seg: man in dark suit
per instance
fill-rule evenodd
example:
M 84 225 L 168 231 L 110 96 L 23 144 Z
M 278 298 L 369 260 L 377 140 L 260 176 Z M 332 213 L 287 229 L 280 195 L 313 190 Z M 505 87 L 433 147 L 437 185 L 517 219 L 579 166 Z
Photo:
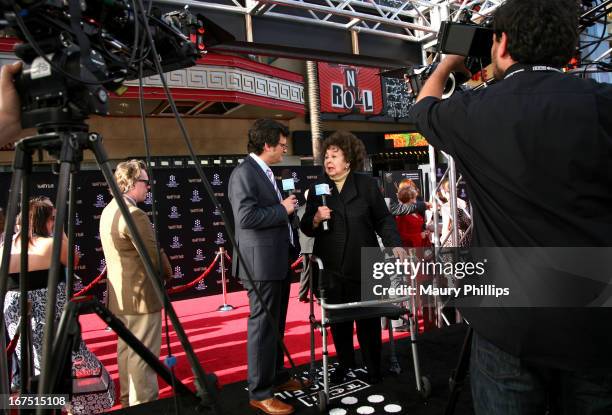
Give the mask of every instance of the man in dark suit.
M 248 323 L 248 381 L 250 405 L 268 414 L 289 414 L 295 411 L 293 407 L 275 398 L 273 393 L 279 391 L 298 390 L 302 387 L 297 380 L 291 379 L 284 365 L 283 351 L 276 338 L 275 330 L 283 337 L 289 296 L 291 273 L 289 265 L 299 252 L 297 230 L 292 227 L 294 211 L 297 203 L 296 197 L 292 195 L 283 199 L 269 165 L 280 163 L 287 148 L 288 128 L 273 120 L 261 119 L 256 121 L 249 131 L 248 144 L 249 155 L 232 173 L 229 183 L 229 196 L 234 216 L 236 240 L 244 262 L 239 262 L 238 255 L 234 255 L 233 274 L 241 278 L 248 292 L 250 311 Z M 261 303 L 256 296 L 253 288 L 246 275 L 246 268 L 250 271 L 254 283 L 261 295 Z M 273 316 L 274 324 L 267 318 L 263 307 L 267 307 Z

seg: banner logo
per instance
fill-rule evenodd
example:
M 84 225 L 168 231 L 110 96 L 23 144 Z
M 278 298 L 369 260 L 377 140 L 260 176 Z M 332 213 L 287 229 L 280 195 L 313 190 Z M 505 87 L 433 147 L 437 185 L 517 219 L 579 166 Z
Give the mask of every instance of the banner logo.
M 206 289 L 207 287 L 206 282 L 205 284 L 205 279 L 201 279 L 197 285 L 196 285 L 195 289 L 199 291 L 202 291 Z
M 217 208 L 215 208 L 214 212 L 213 210 L 213 215 L 219 216 L 221 215 L 221 211 Z
M 98 194 L 96 197 L 96 201 L 94 204 L 94 206 L 98 208 L 102 208 L 106 207 L 107 203 L 104 200 L 104 195 L 102 194 Z
M 101 272 L 106 268 L 106 262 L 105 258 L 102 258 L 100 261 L 99 266 L 97 268 L 98 272 L 102 273 Z
M 197 249 L 196 252 L 196 254 L 194 258 L 195 261 L 203 261 L 205 260 L 205 256 L 203 254 L 203 250 L 201 249 Z
M 177 206 L 171 206 L 170 210 L 170 214 L 167 216 L 172 219 L 177 219 L 181 216 L 178 210 Z
M 176 176 L 174 175 L 170 175 L 169 177 L 169 181 L 166 185 L 170 188 L 175 188 L 179 186 L 179 184 L 176 180 Z
M 202 199 L 199 195 L 199 191 L 196 189 L 197 190 L 193 190 L 192 196 L 190 200 L 194 203 L 197 203 L 202 201 Z
M 200 219 L 195 219 L 193 228 L 191 229 L 195 232 L 201 232 L 205 229 L 201 226 L 201 222 Z
M 152 199 L 152 192 L 147 192 L 146 197 L 144 203 L 146 205 L 152 205 L 153 200 Z
M 224 233 L 221 232 L 217 233 L 217 239 L 215 240 L 215 244 L 220 245 L 222 245 L 226 243 L 226 241 L 223 236 L 223 234 Z
M 172 239 L 172 243 L 170 245 L 171 248 L 174 249 L 180 249 L 182 246 L 182 244 L 181 244 L 178 236 L 174 236 Z
M 212 185 L 217 186 L 223 185 L 221 184 L 224 183 L 220 180 L 220 176 L 218 173 L 214 173 L 213 176 Z
M 81 220 L 78 212 L 76 212 L 75 217 L 75 226 L 78 226 L 82 224 L 83 223 L 82 220 Z
M 180 279 L 183 278 L 184 274 L 181 271 L 181 267 L 179 266 L 175 266 L 174 268 L 174 272 L 172 276 L 172 277 L 176 279 Z

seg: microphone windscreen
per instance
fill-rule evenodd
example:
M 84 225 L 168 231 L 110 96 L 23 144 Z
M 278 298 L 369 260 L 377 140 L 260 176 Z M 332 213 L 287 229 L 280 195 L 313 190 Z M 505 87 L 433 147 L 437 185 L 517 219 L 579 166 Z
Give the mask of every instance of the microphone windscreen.
M 295 190 L 295 185 L 293 177 L 291 173 L 290 169 L 284 169 L 281 171 L 282 185 L 282 190 L 285 191 L 290 191 Z
M 285 191 L 290 191 L 295 190 L 295 188 L 294 179 L 292 178 L 288 179 L 283 179 L 282 182 L 282 190 Z
M 315 185 L 315 192 L 317 196 L 328 195 L 330 195 L 331 194 L 329 186 L 327 183 L 321 183 L 323 184 L 319 184 Z

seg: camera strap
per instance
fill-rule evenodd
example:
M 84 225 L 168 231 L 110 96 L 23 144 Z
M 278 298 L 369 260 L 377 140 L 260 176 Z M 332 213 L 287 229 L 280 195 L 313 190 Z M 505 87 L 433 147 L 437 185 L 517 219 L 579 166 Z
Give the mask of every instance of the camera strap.
M 556 72 L 563 73 L 563 71 L 557 68 L 549 66 L 541 65 L 523 65 L 519 67 L 508 73 L 504 76 L 504 80 L 509 78 L 513 76 L 518 73 L 525 72 Z

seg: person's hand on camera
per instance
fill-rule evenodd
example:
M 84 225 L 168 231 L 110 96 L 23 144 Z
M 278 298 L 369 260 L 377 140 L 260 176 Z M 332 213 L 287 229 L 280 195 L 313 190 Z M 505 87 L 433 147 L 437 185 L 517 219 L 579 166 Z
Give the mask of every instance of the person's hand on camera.
M 20 101 L 12 78 L 22 70 L 22 62 L 17 62 L 12 64 L 3 65 L 0 74 L 0 147 L 14 140 L 21 131 L 20 108 Z
M 426 97 L 433 97 L 438 99 L 442 98 L 447 81 L 452 73 L 460 73 L 464 74 L 469 78 L 471 74 L 465 65 L 465 57 L 457 55 L 446 55 L 446 57 L 441 61 L 422 87 L 416 100 L 417 103 Z
M 326 206 L 319 206 L 317 211 L 313 219 L 313 223 L 314 227 L 317 227 L 322 221 L 329 220 L 331 217 L 331 212 L 333 211 Z
M 448 68 L 450 72 L 458 72 L 464 74 L 469 77 L 473 76 L 472 75 L 465 65 L 465 57 L 458 55 L 446 55 L 446 56 L 439 65 L 444 65 Z
M 296 197 L 295 195 L 291 195 L 282 201 L 282 204 L 286 210 L 288 215 L 290 215 L 294 213 L 296 206 L 298 202 Z

